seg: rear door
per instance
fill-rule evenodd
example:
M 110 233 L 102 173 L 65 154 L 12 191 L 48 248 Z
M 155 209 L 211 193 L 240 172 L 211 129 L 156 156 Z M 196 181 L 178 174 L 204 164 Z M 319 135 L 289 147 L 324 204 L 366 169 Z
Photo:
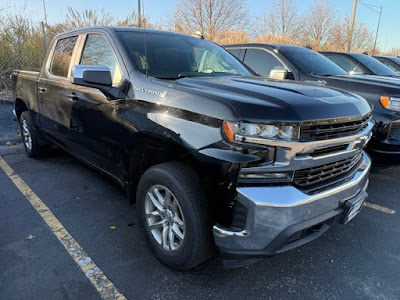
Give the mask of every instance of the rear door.
M 42 128 L 57 142 L 68 149 L 67 139 L 70 126 L 70 118 L 72 106 L 72 102 L 69 96 L 69 90 L 72 85 L 69 79 L 71 68 L 71 62 L 74 58 L 76 45 L 78 40 L 78 36 L 72 36 L 57 40 L 52 49 L 47 62 L 40 75 L 38 83 L 38 91 L 37 96 L 40 114 L 39 122 Z
M 256 72 L 262 76 L 269 77 L 271 71 L 275 69 L 287 69 L 274 55 L 267 51 L 262 49 L 251 49 L 251 48 L 246 51 L 244 58 L 244 63 Z

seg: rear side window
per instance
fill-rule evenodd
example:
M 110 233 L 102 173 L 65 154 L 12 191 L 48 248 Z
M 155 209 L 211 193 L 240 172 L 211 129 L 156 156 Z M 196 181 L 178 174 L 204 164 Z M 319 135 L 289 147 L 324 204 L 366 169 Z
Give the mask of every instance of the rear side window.
M 269 76 L 271 71 L 275 69 L 283 69 L 285 68 L 281 62 L 271 54 L 266 51 L 258 49 L 248 49 L 245 56 L 244 63 L 259 74 L 263 76 Z
M 83 65 L 100 65 L 109 67 L 111 72 L 113 85 L 120 83 L 122 79 L 122 72 L 114 52 L 107 38 L 102 35 L 98 34 L 88 34 L 85 45 L 83 51 L 80 64 Z
M 327 55 L 327 57 L 347 72 L 350 73 L 354 72 L 359 73 L 365 73 L 363 69 L 360 64 L 361 63 L 356 63 L 354 62 L 349 58 L 341 56 L 335 55 Z
M 68 76 L 68 72 L 74 48 L 77 40 L 77 36 L 73 37 L 58 40 L 55 48 L 50 69 L 50 73 L 57 76 L 66 77 Z

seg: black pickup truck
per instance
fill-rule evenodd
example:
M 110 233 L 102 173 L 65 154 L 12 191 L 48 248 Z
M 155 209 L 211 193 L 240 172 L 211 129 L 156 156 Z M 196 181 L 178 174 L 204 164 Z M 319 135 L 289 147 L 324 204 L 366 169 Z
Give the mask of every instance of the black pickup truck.
M 388 56 L 374 56 L 374 58 L 375 58 L 395 72 L 400 76 L 400 57 Z
M 135 204 L 149 243 L 156 256 L 166 265 L 179 269 L 188 269 L 206 260 L 218 245 L 226 266 L 238 266 L 260 257 L 273 255 L 296 247 L 317 238 L 338 221 L 345 223 L 356 215 L 366 197 L 370 160 L 363 150 L 372 134 L 371 107 L 362 97 L 302 83 L 286 82 L 257 77 L 227 51 L 212 42 L 192 36 L 144 29 L 100 27 L 71 31 L 57 36 L 52 43 L 40 73 L 17 71 L 13 73 L 16 117 L 20 125 L 27 154 L 32 157 L 43 155 L 46 146 L 54 144 L 114 179 L 126 189 L 129 200 Z
M 341 52 L 321 51 L 320 53 L 331 60 L 345 70 L 348 74 L 353 75 L 371 75 L 387 77 L 400 77 L 400 75 L 391 69 L 383 63 L 377 59 L 368 55 L 368 54 L 348 52 Z
M 379 161 L 387 163 L 400 163 L 400 79 L 393 77 L 382 77 L 371 75 L 349 75 L 343 69 L 321 54 L 308 48 L 288 45 L 264 44 L 238 44 L 234 45 L 228 45 L 224 47 L 260 75 L 272 78 L 286 79 L 305 82 L 319 86 L 324 86 L 344 90 L 362 96 L 374 107 L 373 117 L 376 121 L 371 141 L 368 148 L 369 152 Z

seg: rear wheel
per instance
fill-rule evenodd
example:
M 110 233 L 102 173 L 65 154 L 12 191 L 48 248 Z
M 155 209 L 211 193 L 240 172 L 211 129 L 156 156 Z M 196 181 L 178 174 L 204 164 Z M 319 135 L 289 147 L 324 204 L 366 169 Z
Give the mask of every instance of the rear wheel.
M 145 230 L 148 241 L 155 254 L 161 262 L 173 268 L 184 270 L 196 266 L 210 257 L 214 248 L 212 236 L 212 227 L 206 207 L 207 202 L 199 179 L 196 174 L 190 167 L 178 162 L 171 162 L 154 166 L 144 173 L 139 183 L 137 195 L 137 207 L 141 223 Z
M 43 148 L 41 142 L 42 139 L 32 119 L 31 115 L 27 110 L 21 114 L 19 124 L 20 122 L 20 126 L 22 141 L 26 152 L 29 157 L 37 157 L 43 154 Z

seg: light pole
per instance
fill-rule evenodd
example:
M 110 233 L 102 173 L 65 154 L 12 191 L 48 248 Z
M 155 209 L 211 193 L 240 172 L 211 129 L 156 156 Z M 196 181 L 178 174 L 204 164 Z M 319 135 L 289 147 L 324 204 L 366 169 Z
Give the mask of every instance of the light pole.
M 376 33 L 374 45 L 372 53 L 373 56 L 375 54 L 377 41 L 378 35 L 380 24 L 382 12 L 382 7 L 381 5 L 379 13 L 379 17 Z
M 353 5 L 352 15 L 351 22 L 349 38 L 348 42 L 347 51 L 348 52 L 350 52 L 351 48 L 351 46 L 353 35 L 355 19 L 357 6 L 357 0 L 354 0 Z
M 358 2 L 362 5 L 379 14 L 379 16 L 377 28 L 372 53 L 373 56 L 375 54 L 377 41 L 380 24 L 382 12 L 383 6 L 378 6 L 363 2 L 364 1 L 358 0 Z
M 42 0 L 43 4 L 44 14 L 44 22 L 41 22 L 43 33 L 43 39 L 44 47 L 44 51 L 47 52 L 47 42 L 46 33 L 47 19 L 47 15 L 45 3 L 45 0 Z
M 141 0 L 138 0 L 138 27 L 141 28 L 142 26 L 142 16 L 141 16 L 142 14 L 141 9 L 142 11 L 141 7 L 142 5 Z

